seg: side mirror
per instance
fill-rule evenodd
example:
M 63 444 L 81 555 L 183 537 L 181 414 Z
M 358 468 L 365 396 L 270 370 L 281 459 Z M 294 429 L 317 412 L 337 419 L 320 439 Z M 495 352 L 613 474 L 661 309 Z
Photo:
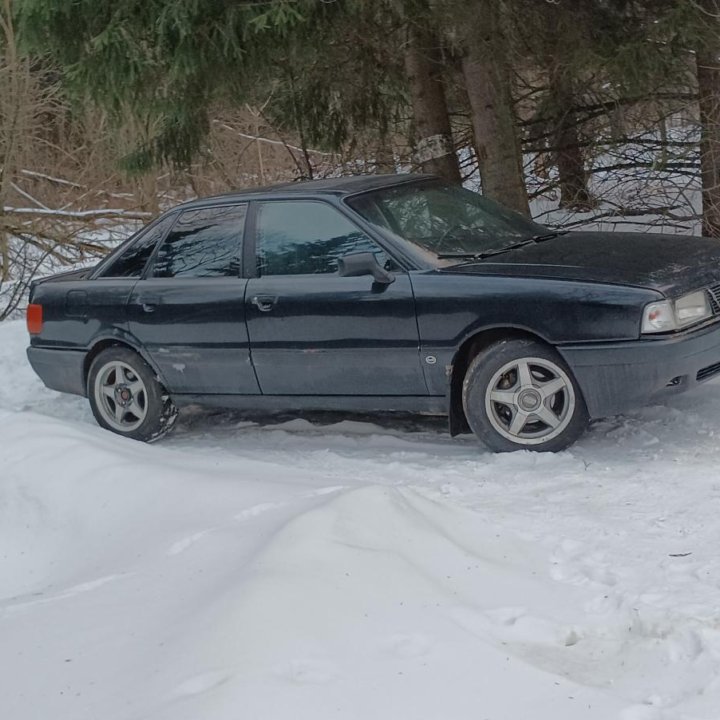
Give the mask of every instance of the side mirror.
M 370 252 L 364 252 L 347 255 L 337 259 L 339 277 L 356 277 L 369 275 L 373 277 L 375 283 L 383 285 L 388 285 L 395 281 L 395 276 L 380 266 L 375 255 Z

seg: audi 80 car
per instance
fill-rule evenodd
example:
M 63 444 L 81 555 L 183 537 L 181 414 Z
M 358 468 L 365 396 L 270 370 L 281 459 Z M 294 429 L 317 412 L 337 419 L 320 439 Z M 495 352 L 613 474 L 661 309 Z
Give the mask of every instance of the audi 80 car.
M 268 411 L 402 411 L 447 414 L 451 434 L 470 430 L 492 450 L 560 451 L 581 436 L 590 419 L 613 415 L 685 390 L 720 374 L 720 249 L 718 240 L 646 234 L 551 231 L 474 193 L 426 175 L 348 177 L 288 184 L 197 200 L 173 208 L 145 227 L 93 268 L 56 275 L 33 283 L 27 316 L 30 364 L 50 389 L 86 396 L 99 425 L 127 437 L 151 442 L 171 429 L 180 406 L 198 404 Z

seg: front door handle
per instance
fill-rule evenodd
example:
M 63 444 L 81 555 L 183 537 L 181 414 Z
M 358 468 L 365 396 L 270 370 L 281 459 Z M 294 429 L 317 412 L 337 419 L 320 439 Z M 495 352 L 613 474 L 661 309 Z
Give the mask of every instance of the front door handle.
M 277 301 L 277 297 L 264 295 L 254 296 L 251 301 L 260 311 L 264 312 L 268 312 L 272 310 L 275 305 Z
M 151 313 L 155 311 L 160 303 L 160 298 L 155 296 L 140 296 L 140 304 L 144 312 Z

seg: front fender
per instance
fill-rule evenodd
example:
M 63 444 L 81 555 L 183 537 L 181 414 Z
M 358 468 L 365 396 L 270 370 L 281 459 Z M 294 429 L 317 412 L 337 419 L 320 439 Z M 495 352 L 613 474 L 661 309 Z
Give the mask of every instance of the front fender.
M 639 337 L 642 308 L 661 296 L 655 291 L 634 287 L 553 279 L 423 272 L 411 274 L 415 298 L 421 349 L 429 390 L 432 395 L 443 395 L 447 392 L 448 371 L 461 347 L 470 339 L 484 332 L 506 330 L 510 334 L 520 331 L 538 338 L 552 346 L 583 343 L 632 341 Z

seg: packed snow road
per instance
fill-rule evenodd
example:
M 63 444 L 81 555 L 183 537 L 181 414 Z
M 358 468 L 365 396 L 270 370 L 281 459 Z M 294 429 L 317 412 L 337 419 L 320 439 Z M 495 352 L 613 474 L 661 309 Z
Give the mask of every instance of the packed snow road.
M 323 415 L 301 420 L 252 421 L 235 415 L 197 412 L 183 417 L 175 434 L 152 447 L 121 439 L 96 427 L 84 400 L 45 390 L 24 361 L 25 329 L 19 322 L 0 327 L 0 717 L 9 720 L 231 720 L 246 719 L 459 720 L 706 720 L 720 717 L 720 385 L 713 384 L 661 406 L 598 424 L 571 451 L 556 455 L 490 455 L 468 437 L 452 440 L 437 420 L 340 421 Z

